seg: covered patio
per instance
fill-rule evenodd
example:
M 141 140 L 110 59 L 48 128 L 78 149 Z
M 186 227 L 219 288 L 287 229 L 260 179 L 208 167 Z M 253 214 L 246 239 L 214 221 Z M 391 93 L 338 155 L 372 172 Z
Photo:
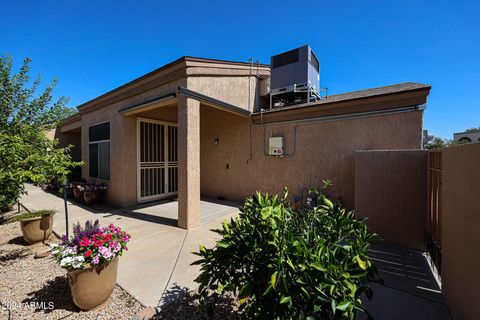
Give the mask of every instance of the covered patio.
M 201 189 L 201 156 L 200 151 L 201 145 L 200 120 L 201 108 L 215 108 L 246 119 L 251 115 L 249 111 L 185 88 L 179 87 L 176 93 L 168 94 L 152 100 L 128 107 L 119 111 L 126 121 L 130 122 L 135 118 L 136 126 L 137 202 L 141 204 L 152 200 L 166 199 L 178 196 L 178 202 L 168 205 L 168 218 L 176 220 L 178 226 L 184 229 L 191 229 L 209 221 L 217 213 L 221 214 L 222 210 L 213 209 L 210 202 L 200 201 Z M 141 212 L 134 210 L 135 214 Z M 131 147 L 128 152 L 133 152 Z

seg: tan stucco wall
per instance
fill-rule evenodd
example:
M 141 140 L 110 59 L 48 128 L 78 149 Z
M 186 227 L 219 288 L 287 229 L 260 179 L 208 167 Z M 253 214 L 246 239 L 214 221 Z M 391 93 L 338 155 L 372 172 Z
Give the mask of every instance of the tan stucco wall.
M 442 219 L 442 290 L 448 306 L 454 319 L 478 319 L 478 304 L 480 300 L 480 254 L 480 142 L 471 144 L 442 149 L 443 158 L 442 181 L 442 204 L 443 210 Z
M 396 151 L 359 151 L 355 153 L 355 208 L 357 217 L 368 217 L 367 224 L 372 232 L 378 233 L 384 241 L 404 247 L 424 251 L 425 247 L 425 234 L 427 203 L 427 152 L 422 150 L 398 150 Z
M 50 139 L 58 139 L 59 142 L 58 147 L 62 148 L 71 145 L 73 146 L 70 151 L 73 160 L 77 161 L 81 161 L 81 135 L 80 131 L 76 132 L 61 132 L 60 128 L 56 128 L 47 132 L 47 137 Z
M 89 181 L 98 181 L 88 176 L 88 130 L 89 126 L 101 123 L 106 121 L 110 121 L 111 139 L 110 181 L 106 181 L 98 180 L 108 185 L 107 202 L 115 206 L 124 207 L 133 205 L 137 203 L 137 192 L 136 139 L 136 116 L 125 117 L 118 112 L 127 107 L 138 104 L 156 97 L 175 92 L 179 85 L 185 86 L 185 80 L 181 80 L 175 81 L 111 105 L 82 115 L 82 156 L 84 163 L 82 170 L 83 178 Z M 172 117 L 172 110 L 167 108 L 166 113 L 166 117 Z M 155 116 L 151 114 L 146 116 Z
M 204 76 L 202 77 L 188 77 L 188 88 L 190 89 L 219 100 L 226 102 L 241 108 L 248 110 L 248 102 L 249 84 L 250 86 L 250 111 L 254 111 L 254 105 L 259 102 L 256 98 L 258 93 L 257 84 L 258 79 L 254 76 L 250 76 L 250 82 L 248 76 L 238 77 L 211 77 Z
M 288 187 L 291 195 L 300 194 L 303 188 L 322 186 L 322 179 L 329 179 L 333 181 L 332 195 L 343 200 L 346 206 L 354 208 L 354 154 L 356 150 L 393 149 L 418 149 L 421 141 L 422 111 L 358 119 L 305 125 L 287 124 L 269 125 L 265 127 L 251 127 L 251 149 L 250 146 L 250 127 L 249 120 L 241 117 L 208 107 L 202 105 L 201 112 L 201 190 L 203 195 L 236 200 L 241 200 L 256 191 L 281 193 L 284 185 Z M 267 140 L 270 134 L 283 136 L 285 140 L 285 153 L 291 155 L 293 151 L 294 128 L 296 127 L 296 141 L 295 154 L 289 157 L 279 158 L 266 156 Z M 219 139 L 219 145 L 214 144 L 214 139 Z

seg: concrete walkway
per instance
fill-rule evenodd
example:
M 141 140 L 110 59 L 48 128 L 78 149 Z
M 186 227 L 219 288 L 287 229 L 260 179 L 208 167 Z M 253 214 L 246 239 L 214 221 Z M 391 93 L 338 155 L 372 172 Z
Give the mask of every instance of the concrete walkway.
M 421 252 L 409 250 L 386 244 L 375 244 L 370 251 L 370 256 L 375 263 L 379 271 L 380 276 L 384 281 L 384 285 L 374 284 L 372 286 L 374 294 L 372 300 L 364 299 L 365 305 L 375 319 L 403 320 L 407 319 L 412 320 L 446 320 L 451 319 L 448 309 L 445 303 L 440 289 L 432 273 L 425 257 Z M 362 316 L 361 319 L 368 318 Z
M 157 306 L 165 290 L 174 287 L 179 287 L 193 289 L 197 288 L 194 279 L 198 276 L 199 266 L 189 266 L 197 257 L 191 253 L 197 251 L 200 244 L 210 247 L 214 245 L 217 235 L 209 230 L 219 227 L 223 221 L 235 215 L 238 210 L 234 203 L 201 201 L 201 226 L 192 230 L 187 231 L 176 227 L 177 201 L 166 201 L 158 204 L 143 205 L 127 209 L 121 209 L 115 210 L 99 207 L 95 210 L 68 201 L 70 233 L 73 223 L 99 219 L 101 225 L 115 224 L 119 226 L 130 234 L 132 238 L 128 246 L 128 251 L 120 259 L 117 283 L 125 290 L 145 306 Z M 30 210 L 53 209 L 58 212 L 54 217 L 54 232 L 60 235 L 65 234 L 64 200 L 56 195 L 45 192 L 39 188 L 32 185 L 26 185 L 27 195 L 23 196 L 21 200 L 22 204 Z

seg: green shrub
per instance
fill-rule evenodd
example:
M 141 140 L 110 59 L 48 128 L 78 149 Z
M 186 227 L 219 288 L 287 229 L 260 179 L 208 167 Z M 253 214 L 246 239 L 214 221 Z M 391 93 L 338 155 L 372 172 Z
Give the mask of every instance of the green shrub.
M 354 319 L 359 311 L 366 311 L 362 304 L 361 297 L 364 293 L 370 298 L 372 293 L 368 282 L 376 280 L 377 272 L 373 263 L 369 260 L 367 251 L 370 244 L 378 239 L 377 235 L 369 233 L 363 221 L 354 219 L 354 213 L 347 211 L 331 201 L 322 192 L 314 191 L 318 196 L 318 206 L 312 210 L 297 210 L 286 200 L 287 190 L 283 198 L 257 193 L 252 197 L 247 199 L 241 208 L 239 217 L 223 224 L 222 230 L 213 230 L 222 236 L 214 248 L 208 249 L 201 245 L 197 254 L 202 258 L 192 264 L 201 264 L 201 272 L 196 281 L 200 284 L 198 297 L 202 304 L 213 303 L 224 291 L 236 295 L 240 304 L 239 313 L 241 318 L 278 319 Z
M 0 168 L 0 183 L 1 187 L 0 194 L 0 212 L 7 212 L 11 210 L 17 201 L 20 197 L 23 190 L 23 184 L 19 186 L 18 180 L 16 176 L 10 172 L 3 172 Z

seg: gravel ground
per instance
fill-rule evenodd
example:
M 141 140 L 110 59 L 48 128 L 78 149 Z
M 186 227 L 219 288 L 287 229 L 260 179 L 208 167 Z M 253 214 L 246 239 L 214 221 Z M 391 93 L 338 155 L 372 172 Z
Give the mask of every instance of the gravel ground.
M 35 250 L 46 247 L 42 243 L 29 246 L 24 242 L 18 221 L 0 225 L 0 319 L 11 319 L 15 320 L 34 319 L 132 319 L 143 307 L 134 299 L 118 286 L 114 289 L 109 306 L 95 312 L 83 312 L 74 305 L 71 299 L 65 270 L 61 268 L 49 257 L 38 259 L 33 258 Z M 52 234 L 48 241 L 52 243 L 58 241 Z
M 209 309 L 200 307 L 197 301 L 194 297 L 194 293 L 186 288 L 175 286 L 166 292 L 161 301 L 162 305 L 155 318 L 160 320 L 174 320 L 178 319 L 187 320 L 195 320 L 208 319 L 212 320 L 237 319 L 238 317 L 237 313 L 238 305 L 232 295 L 223 295 L 215 305 L 215 306 Z

